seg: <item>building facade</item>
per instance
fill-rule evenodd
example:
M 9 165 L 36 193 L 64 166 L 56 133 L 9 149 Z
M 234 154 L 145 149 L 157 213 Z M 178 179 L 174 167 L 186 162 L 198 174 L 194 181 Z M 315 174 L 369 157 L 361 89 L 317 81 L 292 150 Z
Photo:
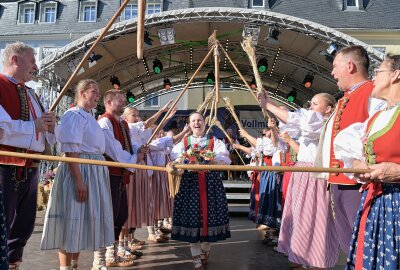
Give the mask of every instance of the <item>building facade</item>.
M 339 31 L 363 42 L 382 52 L 400 53 L 400 21 L 397 16 L 400 12 L 400 6 L 397 0 L 233 0 L 148 0 L 146 9 L 149 19 L 162 12 L 171 12 L 181 10 L 190 10 L 194 12 L 206 8 L 222 12 L 229 9 L 251 10 L 255 13 L 260 12 L 291 16 L 308 21 Z M 18 40 L 26 43 L 36 48 L 39 62 L 53 54 L 59 48 L 66 48 L 75 42 L 90 34 L 94 33 L 105 26 L 122 4 L 123 0 L 33 0 L 11 1 L 0 1 L 0 50 L 4 49 L 7 44 Z M 160 89 L 159 84 L 152 82 L 153 78 L 161 78 L 145 69 L 134 69 L 127 75 L 133 82 L 122 84 L 126 86 L 125 90 L 134 92 L 136 96 L 145 96 L 154 91 L 145 91 L 153 88 L 153 84 Z M 292 89 L 296 89 L 296 82 L 301 84 L 304 74 L 297 75 L 293 72 L 283 71 L 274 77 L 271 70 L 271 80 L 266 80 L 266 86 L 274 90 L 276 94 L 285 97 Z M 55 76 L 45 81 L 45 86 L 41 80 L 33 85 L 44 96 L 49 97 L 48 88 L 59 90 L 76 65 L 77 59 L 67 62 L 68 67 Z M 181 109 L 194 109 L 199 103 L 205 92 L 211 91 L 212 87 L 206 84 L 201 89 L 197 87 L 194 95 L 184 95 L 184 101 L 180 102 Z M 116 21 L 120 26 L 127 22 L 135 21 L 137 17 L 137 0 L 131 0 Z M 162 93 L 137 104 L 140 109 L 147 110 L 153 110 L 174 96 Z M 233 87 L 234 83 L 230 80 L 232 87 L 225 92 L 237 99 L 235 104 L 255 104 L 254 100 L 247 95 L 243 95 Z M 266 54 L 269 58 L 270 66 L 277 61 L 276 50 L 285 49 L 284 45 L 277 47 L 269 44 L 267 48 L 275 49 L 274 53 Z M 184 34 L 171 33 L 181 38 L 176 43 L 185 43 L 185 37 L 190 38 L 193 30 L 188 28 Z M 187 81 L 186 66 L 192 63 L 192 53 L 185 65 L 185 80 L 175 80 L 175 85 L 183 85 Z M 324 74 L 316 74 L 322 77 L 329 73 L 329 64 L 324 63 L 321 67 L 326 69 Z M 145 87 L 141 84 L 135 85 L 135 79 L 141 82 L 143 78 L 147 80 Z M 224 35 L 229 36 L 236 30 L 229 30 L 227 25 Z M 157 33 L 149 30 L 151 39 L 157 39 Z M 326 87 L 321 83 L 319 88 L 314 91 L 323 91 Z M 292 77 L 299 76 L 291 84 L 287 83 Z M 293 49 L 288 51 L 287 57 L 292 56 L 291 52 L 298 53 Z M 302 96 L 307 89 L 303 88 L 298 94 Z M 311 94 L 303 96 L 302 101 L 306 100 Z M 273 30 L 272 25 L 268 25 L 268 31 Z M 229 75 L 236 80 L 238 75 Z M 153 57 L 149 48 L 148 56 Z M 307 52 L 303 52 L 305 59 L 307 58 Z M 310 47 L 310 52 L 317 49 Z M 160 51 L 155 51 L 156 58 Z M 106 61 L 113 62 L 112 57 Z M 51 98 L 57 94 L 52 92 Z M 207 29 L 209 35 L 212 29 Z M 169 60 L 169 67 L 173 66 Z M 206 77 L 207 71 L 202 76 Z M 333 43 L 336 37 L 332 37 Z M 296 44 L 295 40 L 290 42 Z

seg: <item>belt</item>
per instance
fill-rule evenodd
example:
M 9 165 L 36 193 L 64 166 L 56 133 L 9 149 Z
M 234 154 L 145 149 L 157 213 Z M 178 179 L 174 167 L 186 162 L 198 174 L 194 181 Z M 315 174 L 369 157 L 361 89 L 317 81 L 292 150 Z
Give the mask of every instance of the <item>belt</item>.
M 355 185 L 336 185 L 338 186 L 338 190 L 359 190 L 361 188 L 362 184 L 357 184 Z
M 18 167 L 35 168 L 39 168 L 40 166 L 40 160 L 31 160 L 31 162 L 29 162 L 29 166 L 19 166 L 11 164 L 0 164 L 0 167 Z

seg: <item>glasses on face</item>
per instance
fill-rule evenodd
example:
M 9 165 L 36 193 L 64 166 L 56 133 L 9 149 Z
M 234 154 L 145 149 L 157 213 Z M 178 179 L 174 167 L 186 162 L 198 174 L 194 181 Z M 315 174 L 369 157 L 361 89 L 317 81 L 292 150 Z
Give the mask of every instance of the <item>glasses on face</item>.
M 394 71 L 390 69 L 378 69 L 380 68 L 376 69 L 373 71 L 373 77 L 375 77 L 379 74 L 377 73 L 388 71 Z

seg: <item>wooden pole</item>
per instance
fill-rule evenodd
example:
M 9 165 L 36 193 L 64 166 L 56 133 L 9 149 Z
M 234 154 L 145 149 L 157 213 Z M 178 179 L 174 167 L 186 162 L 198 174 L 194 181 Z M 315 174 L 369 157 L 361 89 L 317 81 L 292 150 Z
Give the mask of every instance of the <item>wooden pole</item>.
M 205 97 L 203 103 L 199 105 L 196 111 L 198 112 L 202 112 L 211 99 L 213 95 L 213 90 L 209 92 Z
M 195 77 L 204 65 L 205 63 L 211 55 L 213 51 L 214 50 L 209 50 L 208 54 L 206 56 L 201 63 L 184 88 L 179 95 L 175 100 L 166 114 L 149 139 L 147 143 L 148 146 L 154 137 L 159 131 L 164 124 L 166 120 L 168 115 L 170 114 L 172 110 L 176 105 L 180 99 L 186 91 L 191 83 L 194 79 Z
M 193 170 L 195 171 L 204 170 L 225 171 L 229 170 L 234 171 L 268 171 L 291 172 L 317 172 L 324 173 L 322 172 L 331 173 L 367 173 L 371 171 L 370 169 L 339 168 L 308 167 L 297 167 L 275 166 L 252 166 L 230 165 L 198 165 L 200 164 L 190 165 L 172 164 L 169 169 L 166 167 L 152 166 L 136 164 L 114 162 L 108 161 L 91 160 L 87 159 L 53 156 L 37 154 L 32 154 L 4 151 L 0 151 L 0 156 L 6 156 L 39 160 L 57 161 L 64 162 L 87 164 L 105 166 L 141 169 L 146 170 L 167 171 L 179 169 Z
M 214 65 L 215 73 L 214 71 L 215 77 L 215 85 L 216 93 L 215 100 L 216 98 L 216 103 L 217 105 L 220 99 L 220 77 L 219 73 L 220 54 L 218 50 L 218 44 L 215 44 L 214 47 Z
M 64 86 L 53 105 L 51 106 L 50 111 L 54 111 L 61 100 L 61 99 L 65 94 L 69 88 L 72 82 L 75 78 L 82 67 L 100 41 L 101 41 L 112 25 L 119 16 L 129 2 L 131 0 L 125 0 L 117 11 L 108 23 L 96 40 L 89 49 L 86 53 L 83 58 L 80 62 L 67 82 Z
M 79 158 L 75 158 L 55 156 L 36 154 L 18 153 L 16 152 L 0 151 L 0 156 L 6 156 L 22 158 L 27 158 L 37 160 L 57 161 L 62 162 L 75 163 L 95 165 L 116 167 L 123 168 L 131 168 L 147 170 L 167 171 L 166 167 L 153 166 L 141 165 L 139 164 L 123 163 L 108 161 L 94 160 Z
M 257 92 L 260 94 L 264 95 L 263 83 L 257 67 L 256 57 L 255 53 L 255 49 L 251 37 L 247 37 L 241 44 L 241 45 L 243 49 L 246 53 L 252 66 L 253 71 L 256 82 L 257 88 Z M 263 108 L 261 108 L 264 116 L 264 118 L 268 119 L 272 117 L 271 116 L 269 112 Z
M 213 98 L 211 101 L 210 113 L 209 114 L 208 124 L 210 127 L 212 122 L 214 111 L 215 101 Z
M 258 104 L 258 99 L 253 90 L 247 82 L 246 80 L 234 63 L 233 61 L 228 54 L 224 49 L 220 43 L 218 43 L 225 56 L 229 61 L 237 73 L 252 95 Z M 264 108 L 261 108 L 262 111 L 264 116 L 266 119 L 270 118 L 270 117 L 267 111 L 266 112 Z
M 223 99 L 226 105 L 226 107 L 230 112 L 235 121 L 238 126 L 238 128 L 243 130 L 244 129 L 242 123 L 241 123 L 239 118 L 236 113 L 234 107 L 231 102 L 229 98 L 228 97 L 224 97 Z
M 193 170 L 199 171 L 203 170 L 220 171 L 228 171 L 226 170 L 235 171 L 266 171 L 289 172 L 306 172 L 329 173 L 361 173 L 359 174 L 367 173 L 371 171 L 370 169 L 365 169 L 343 168 L 335 168 L 313 167 L 299 167 L 277 166 L 253 166 L 231 165 L 198 165 L 200 164 L 191 165 L 175 164 L 172 166 L 176 169 Z
M 228 54 L 224 49 L 220 43 L 218 43 L 221 49 L 225 56 L 229 61 L 234 69 L 248 89 L 249 91 L 258 103 L 258 101 L 257 96 L 255 94 L 253 90 L 247 82 L 245 78 L 243 76 L 239 70 L 236 66 L 235 64 Z
M 220 122 L 217 120 L 215 120 L 215 124 L 224 134 L 228 139 L 230 143 L 232 146 L 233 147 L 233 142 L 231 137 L 227 133 Z M 242 158 L 240 154 L 236 148 L 233 148 L 235 151 L 243 164 L 243 165 L 247 165 L 246 164 Z
M 207 104 L 206 104 L 203 112 L 201 112 L 203 115 L 203 117 L 206 113 L 208 109 L 210 102 L 209 100 Z
M 146 6 L 146 0 L 138 0 L 138 10 L 137 29 L 137 58 L 139 59 L 143 59 L 144 45 L 144 25 Z

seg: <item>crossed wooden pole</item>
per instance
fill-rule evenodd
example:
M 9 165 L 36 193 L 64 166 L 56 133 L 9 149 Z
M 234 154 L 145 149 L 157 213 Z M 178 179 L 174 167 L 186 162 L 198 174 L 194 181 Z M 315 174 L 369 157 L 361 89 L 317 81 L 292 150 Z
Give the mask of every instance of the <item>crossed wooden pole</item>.
M 0 156 L 5 156 L 40 160 L 55 161 L 117 167 L 164 171 L 170 172 L 179 169 L 202 170 L 223 170 L 240 171 L 247 170 L 264 171 L 293 172 L 315 172 L 338 173 L 366 173 L 370 171 L 369 169 L 337 168 L 307 167 L 264 166 L 217 165 L 185 165 L 173 164 L 167 167 L 152 166 L 136 164 L 114 162 L 55 156 L 0 151 Z M 210 38 L 212 42 L 212 47 L 182 91 L 153 133 L 148 142 L 148 145 L 163 125 L 175 106 L 211 55 L 214 51 L 216 86 L 216 97 L 213 106 L 215 118 L 218 103 L 220 98 L 219 83 L 219 53 L 218 48 L 222 51 L 257 102 L 259 102 L 253 90 L 249 85 L 226 51 L 216 38 L 216 32 Z M 131 0 L 124 0 L 120 7 L 104 28 L 96 40 L 87 51 L 66 83 L 55 101 L 50 108 L 50 111 L 54 111 L 61 100 L 69 88 L 86 61 L 122 12 Z M 138 0 L 137 40 L 137 58 L 143 59 L 144 23 L 146 4 L 146 0 Z M 248 55 L 256 77 L 257 83 L 258 91 L 261 95 L 262 83 L 259 78 L 254 59 L 254 54 L 248 52 L 245 48 L 248 45 L 241 45 Z M 267 119 L 268 116 L 264 113 Z
M 301 172 L 332 173 L 352 173 L 361 174 L 370 172 L 370 169 L 339 168 L 309 167 L 299 167 L 277 166 L 253 166 L 231 165 L 201 165 L 197 164 L 193 165 L 170 164 L 168 167 L 156 166 L 152 166 L 136 164 L 105 161 L 66 157 L 35 154 L 20 153 L 5 151 L 0 151 L 0 156 L 6 156 L 38 160 L 57 161 L 62 162 L 86 164 L 102 166 L 107 166 L 125 168 L 130 168 L 146 170 L 153 170 L 170 172 L 179 169 L 199 171 L 205 170 L 226 171 L 228 170 L 233 171 L 266 171 L 289 172 Z

